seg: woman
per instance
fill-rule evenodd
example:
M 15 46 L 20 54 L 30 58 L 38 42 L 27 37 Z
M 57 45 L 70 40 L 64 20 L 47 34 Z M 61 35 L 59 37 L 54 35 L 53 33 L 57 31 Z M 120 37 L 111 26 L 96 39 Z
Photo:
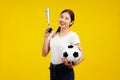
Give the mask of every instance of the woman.
M 56 32 L 49 33 L 48 30 L 48 28 L 45 32 L 44 41 L 42 51 L 42 56 L 46 57 L 50 50 L 51 52 L 50 66 L 49 70 L 50 68 L 50 80 L 74 80 L 74 72 L 73 67 L 79 64 L 84 59 L 83 52 L 81 47 L 80 42 L 78 35 L 74 32 L 70 30 L 70 28 L 74 22 L 74 14 L 72 10 L 67 9 L 63 11 L 62 11 L 60 15 L 59 22 L 59 26 Z M 69 61 L 65 58 L 61 58 L 61 52 L 67 44 L 68 45 L 71 44 L 77 46 L 82 52 L 82 56 L 80 60 L 76 63 L 72 64 L 72 62 L 67 62 Z

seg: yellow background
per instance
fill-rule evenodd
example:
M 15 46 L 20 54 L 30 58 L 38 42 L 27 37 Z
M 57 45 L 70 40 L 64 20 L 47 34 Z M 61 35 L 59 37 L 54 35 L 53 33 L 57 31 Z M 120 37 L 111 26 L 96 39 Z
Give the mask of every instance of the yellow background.
M 47 26 L 45 11 L 46 8 L 49 7 L 51 12 L 50 13 L 51 26 L 56 30 L 58 26 L 58 21 L 59 15 L 61 11 L 67 8 L 73 10 L 75 14 L 75 22 L 71 29 L 72 30 L 78 33 L 78 34 L 80 38 L 85 57 L 85 60 L 79 65 L 74 68 L 75 72 L 75 80 L 120 80 L 120 8 L 120 4 L 119 0 L 0 0 L 0 80 L 49 80 L 49 63 L 50 55 L 46 56 L 45 58 L 41 56 L 41 52 L 44 35 L 44 32 Z

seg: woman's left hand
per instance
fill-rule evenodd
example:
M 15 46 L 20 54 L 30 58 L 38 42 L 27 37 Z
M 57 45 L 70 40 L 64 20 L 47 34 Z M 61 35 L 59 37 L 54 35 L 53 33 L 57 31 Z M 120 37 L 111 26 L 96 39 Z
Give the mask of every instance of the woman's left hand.
M 72 61 L 68 61 L 67 59 L 63 57 L 62 60 L 64 64 L 65 65 L 69 68 L 73 68 L 73 64 Z

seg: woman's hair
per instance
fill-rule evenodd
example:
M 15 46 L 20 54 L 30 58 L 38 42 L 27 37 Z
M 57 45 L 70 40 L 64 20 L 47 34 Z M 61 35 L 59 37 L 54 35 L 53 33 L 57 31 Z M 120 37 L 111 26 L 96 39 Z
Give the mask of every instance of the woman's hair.
M 62 11 L 60 15 L 63 13 L 67 12 L 70 16 L 71 20 L 71 22 L 75 20 L 73 11 L 69 9 L 66 9 Z M 56 32 L 56 33 L 59 32 L 60 32 L 60 28 L 59 26 Z M 71 27 L 73 25 L 71 24 L 69 27 Z

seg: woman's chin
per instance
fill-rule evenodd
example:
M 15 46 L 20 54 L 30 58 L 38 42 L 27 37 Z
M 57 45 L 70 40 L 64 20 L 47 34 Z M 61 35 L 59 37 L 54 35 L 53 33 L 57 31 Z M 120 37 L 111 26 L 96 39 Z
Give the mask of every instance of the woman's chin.
M 62 28 L 66 28 L 66 26 L 62 25 L 59 26 Z

